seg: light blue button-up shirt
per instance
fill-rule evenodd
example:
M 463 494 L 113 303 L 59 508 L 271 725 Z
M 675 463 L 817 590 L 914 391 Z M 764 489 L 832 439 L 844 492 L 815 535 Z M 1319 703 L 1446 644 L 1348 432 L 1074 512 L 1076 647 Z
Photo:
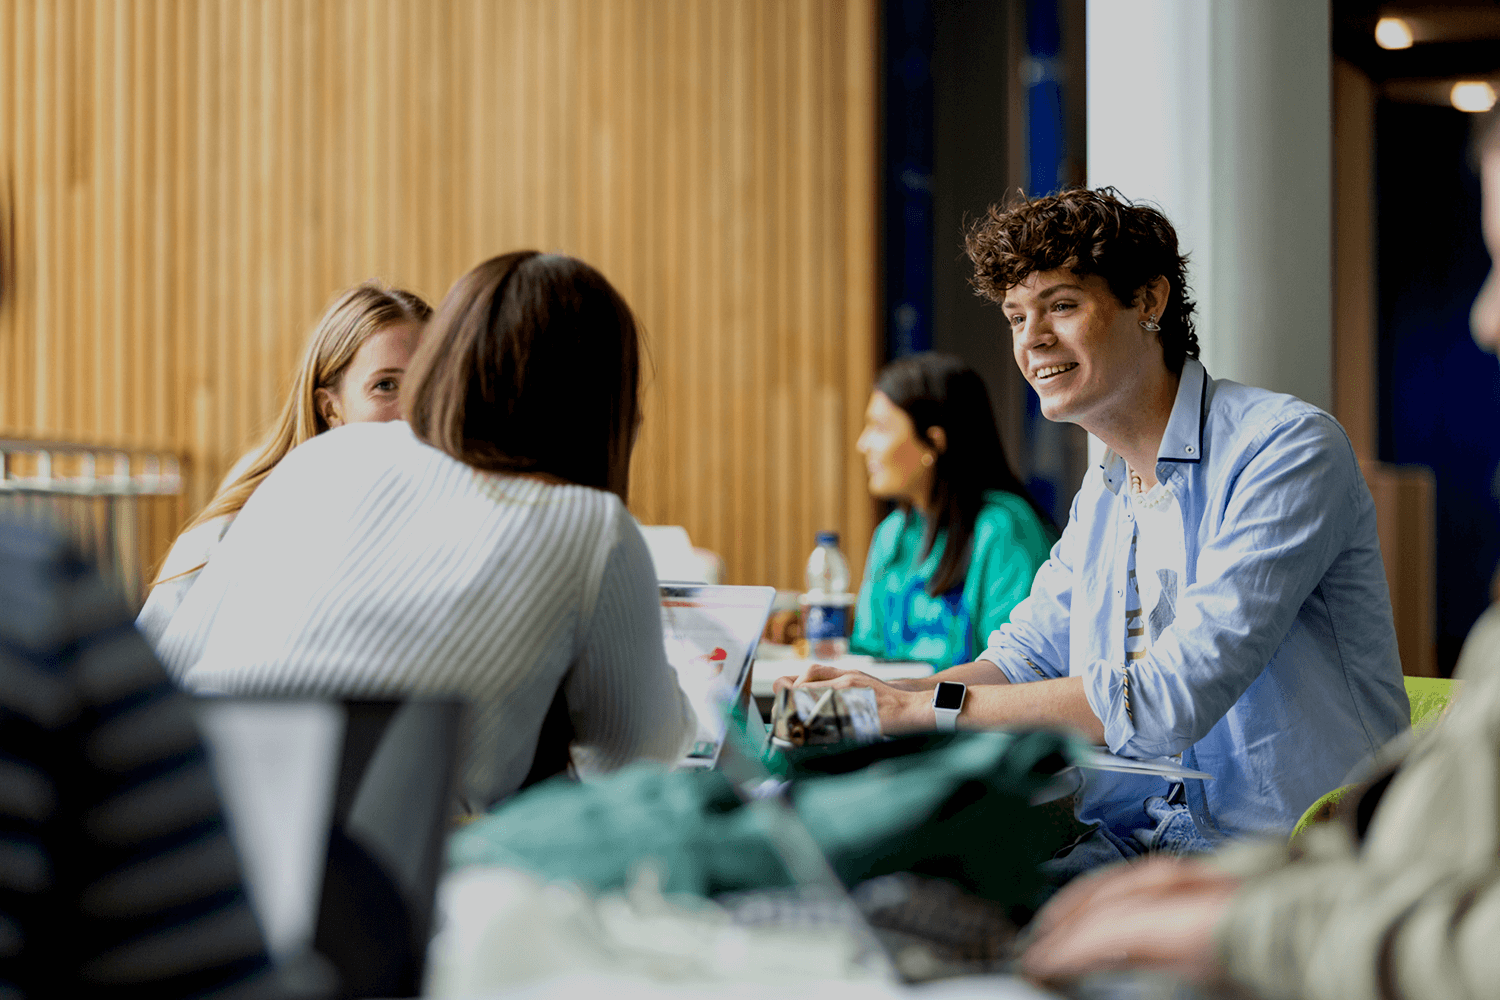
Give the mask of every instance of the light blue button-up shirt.
M 1125 462 L 1112 452 L 1088 474 L 1073 504 L 1069 524 L 1008 625 L 992 633 L 985 654 L 1014 683 L 1079 675 L 1112 752 L 1137 759 L 1180 755 L 1183 765 L 1215 776 L 1186 782 L 1186 799 L 1195 822 L 1206 839 L 1289 830 L 1308 805 L 1341 782 L 1353 766 L 1407 726 L 1409 715 L 1372 500 L 1346 434 L 1331 416 L 1298 398 L 1209 378 L 1201 364 L 1188 359 L 1159 453 L 1155 476 L 1173 490 L 1183 522 L 1186 565 L 1174 621 L 1155 639 L 1144 659 L 1125 660 L 1127 566 L 1133 534 Z M 1168 789 L 1163 779 L 1090 771 L 1077 798 L 1079 819 L 1104 823 L 1120 837 L 1149 824 L 1142 803 Z

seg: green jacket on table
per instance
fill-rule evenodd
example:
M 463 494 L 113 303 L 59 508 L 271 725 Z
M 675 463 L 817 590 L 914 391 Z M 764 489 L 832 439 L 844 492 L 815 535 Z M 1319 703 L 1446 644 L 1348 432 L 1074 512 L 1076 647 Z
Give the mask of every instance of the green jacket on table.
M 962 584 L 935 598 L 925 591 L 936 570 L 946 545 L 946 531 L 939 533 L 928 556 L 917 564 L 925 528 L 921 515 L 898 510 L 883 520 L 874 533 L 859 594 L 850 651 L 886 659 L 922 661 L 939 669 L 973 660 L 985 648 L 989 633 L 1008 621 L 1012 608 L 1028 595 L 1037 570 L 1045 562 L 1057 536 L 1019 495 L 989 490 L 976 521 L 968 572 Z

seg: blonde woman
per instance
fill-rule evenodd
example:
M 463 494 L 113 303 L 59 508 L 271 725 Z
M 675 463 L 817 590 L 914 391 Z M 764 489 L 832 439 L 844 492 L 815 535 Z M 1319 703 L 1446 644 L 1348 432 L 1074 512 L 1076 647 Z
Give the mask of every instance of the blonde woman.
M 369 280 L 344 291 L 332 301 L 315 326 L 300 361 L 288 397 L 267 440 L 238 460 L 211 501 L 184 529 L 169 552 L 137 621 L 137 627 L 155 645 L 242 506 L 263 480 L 291 449 L 327 430 L 346 424 L 400 419 L 400 387 L 424 326 L 432 312 L 430 305 L 414 293 Z
M 656 577 L 644 539 L 626 507 L 630 461 L 640 414 L 640 337 L 630 308 L 602 274 L 572 257 L 523 251 L 492 258 L 459 279 L 438 309 L 412 365 L 402 404 L 407 422 L 360 425 L 322 436 L 288 456 L 257 490 L 155 648 L 170 674 L 192 690 L 231 694 L 390 698 L 420 695 L 464 698 L 472 709 L 462 797 L 470 809 L 483 810 L 521 787 L 537 770 L 544 720 L 561 698 L 573 732 L 571 760 L 585 776 L 642 759 L 675 762 L 697 733 L 695 716 L 665 656 Z

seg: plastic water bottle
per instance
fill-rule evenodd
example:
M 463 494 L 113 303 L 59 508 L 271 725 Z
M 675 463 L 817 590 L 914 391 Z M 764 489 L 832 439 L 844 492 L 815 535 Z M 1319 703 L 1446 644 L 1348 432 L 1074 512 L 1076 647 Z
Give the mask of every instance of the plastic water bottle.
M 811 657 L 817 661 L 838 659 L 847 653 L 854 597 L 848 591 L 849 575 L 847 563 L 838 546 L 837 532 L 819 532 L 816 537 L 816 546 L 808 558 L 806 569 L 807 592 L 800 597 L 804 621 L 804 633 L 809 643 Z

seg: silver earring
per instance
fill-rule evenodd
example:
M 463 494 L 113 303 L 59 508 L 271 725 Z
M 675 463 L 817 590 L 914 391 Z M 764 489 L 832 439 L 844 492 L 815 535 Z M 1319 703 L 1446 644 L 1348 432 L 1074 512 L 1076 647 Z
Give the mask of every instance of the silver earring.
M 1147 319 L 1138 323 L 1141 327 L 1149 332 L 1155 333 L 1160 331 L 1161 327 L 1156 321 L 1156 314 L 1153 313 L 1148 315 Z

